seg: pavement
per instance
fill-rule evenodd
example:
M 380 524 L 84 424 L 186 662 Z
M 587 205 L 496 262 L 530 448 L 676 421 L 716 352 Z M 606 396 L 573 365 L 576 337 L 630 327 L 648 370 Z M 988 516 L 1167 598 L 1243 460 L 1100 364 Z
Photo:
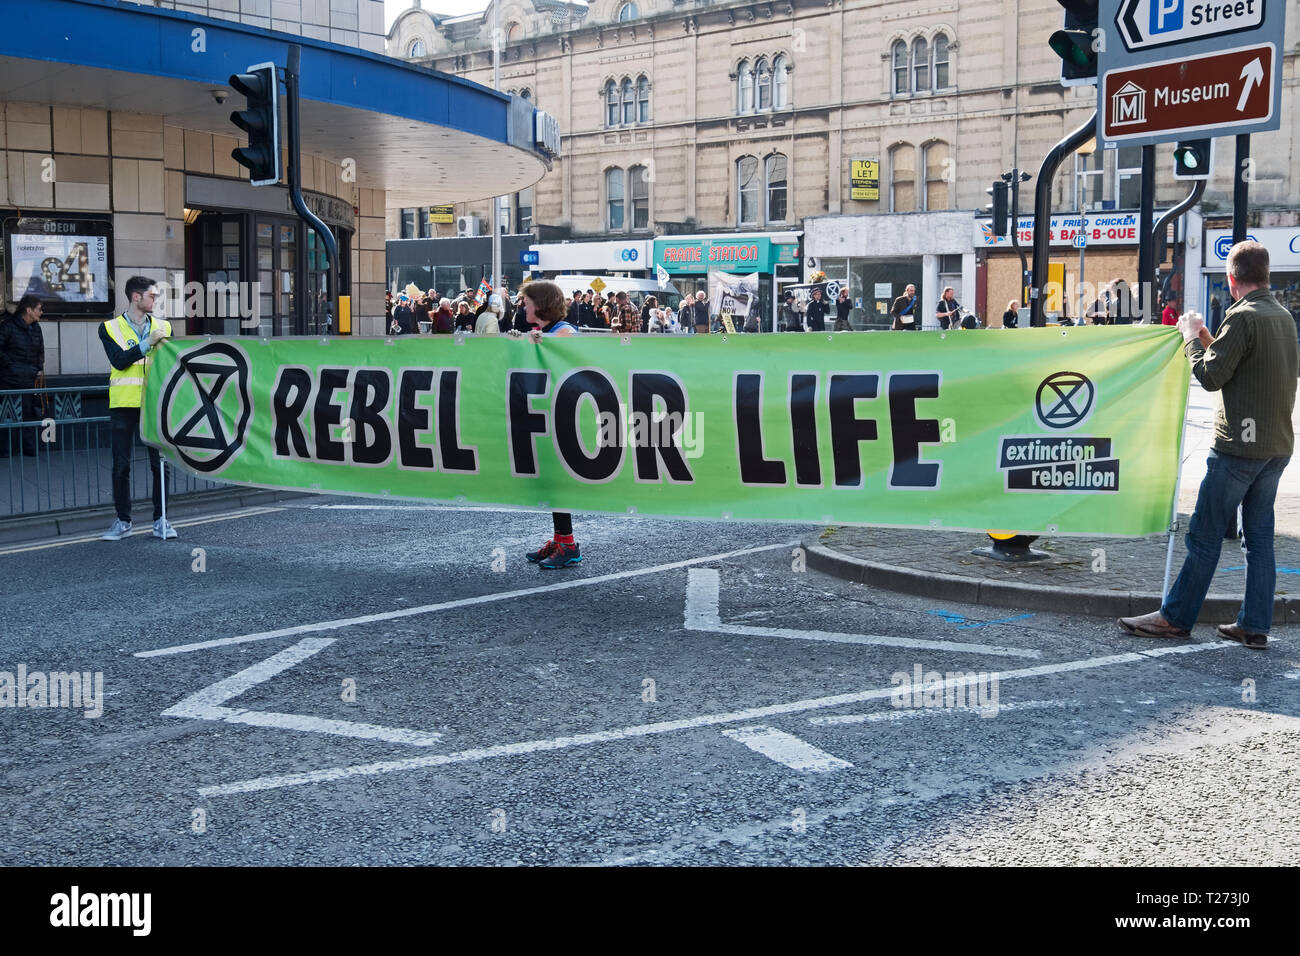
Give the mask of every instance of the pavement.
M 804 537 L 808 567 L 876 588 L 972 604 L 1113 617 L 1143 614 L 1160 608 L 1168 543 L 1168 534 L 1134 538 L 1041 536 L 1031 546 L 1049 556 L 1038 562 L 1006 563 L 970 553 L 991 543 L 985 534 L 840 526 Z M 1282 476 L 1276 506 L 1275 556 L 1278 570 L 1274 623 L 1300 623 L 1300 470 L 1293 463 Z M 1189 404 L 1171 584 L 1186 554 L 1185 535 L 1212 439 L 1215 398 L 1193 381 Z M 1202 624 L 1234 622 L 1244 594 L 1245 556 L 1238 543 L 1225 540 L 1214 582 L 1199 619 Z M 1300 412 L 1294 418 L 1300 434 Z

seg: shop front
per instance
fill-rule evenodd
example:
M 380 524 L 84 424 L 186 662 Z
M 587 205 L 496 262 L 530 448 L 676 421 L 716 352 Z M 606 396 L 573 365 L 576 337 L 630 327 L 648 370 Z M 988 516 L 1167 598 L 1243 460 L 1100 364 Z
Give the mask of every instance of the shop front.
M 679 236 L 656 239 L 653 245 L 651 275 L 659 265 L 670 275 L 673 285 L 684 297 L 709 291 L 708 274 L 712 270 L 741 275 L 758 274 L 758 305 L 762 331 L 773 331 L 777 326 L 777 287 L 800 280 L 800 232 Z
M 952 285 L 957 301 L 967 310 L 976 311 L 976 264 L 971 238 L 973 215 L 969 212 L 947 211 L 920 213 L 814 217 L 806 220 L 804 282 L 813 281 L 818 273 L 824 273 L 826 280 L 848 288 L 853 307 L 848 318 L 853 330 L 887 330 L 892 322 L 890 311 L 893 301 L 904 293 L 908 285 L 916 286 L 922 329 L 939 328 L 935 313 L 943 288 Z
M 1044 310 L 1049 322 L 1066 316 L 1077 323 L 1081 313 L 1089 313 L 1107 284 L 1119 278 L 1132 286 L 1138 275 L 1138 212 L 1106 211 L 1089 213 L 1082 217 L 1077 213 L 1052 215 L 1049 251 L 1049 278 Z M 979 254 L 982 294 L 976 301 L 980 315 L 988 320 L 989 327 L 1000 327 L 1009 302 L 1022 302 L 1022 258 L 1012 246 L 1011 236 L 993 237 L 990 218 L 980 218 L 975 221 L 973 239 Z M 1034 226 L 1033 216 L 1021 216 L 1018 225 L 1018 240 L 1024 263 L 1032 269 Z
M 624 240 L 618 241 L 536 243 L 529 248 L 537 254 L 538 262 L 531 267 L 535 275 L 540 272 L 544 278 L 553 279 L 558 275 L 571 274 L 622 276 L 633 278 L 653 277 L 653 242 L 649 240 Z
M 1300 226 L 1249 228 L 1247 237 L 1264 245 L 1269 253 L 1272 290 L 1281 304 L 1292 312 L 1300 324 Z M 1225 273 L 1227 255 L 1232 246 L 1232 229 L 1206 229 L 1203 245 L 1204 251 L 1202 273 L 1203 300 L 1207 305 L 1202 311 L 1208 323 L 1213 316 L 1214 304 L 1217 299 L 1219 315 L 1232 301 L 1227 289 Z
M 390 240 L 386 241 L 386 272 L 389 291 L 397 292 L 412 284 L 423 290 L 437 290 L 441 296 L 452 298 L 462 291 L 476 289 L 483 278 L 492 276 L 492 237 L 485 237 Z M 521 263 L 521 253 L 527 252 L 533 237 L 529 234 L 501 236 L 501 254 L 502 270 L 509 290 L 518 291 L 526 269 Z

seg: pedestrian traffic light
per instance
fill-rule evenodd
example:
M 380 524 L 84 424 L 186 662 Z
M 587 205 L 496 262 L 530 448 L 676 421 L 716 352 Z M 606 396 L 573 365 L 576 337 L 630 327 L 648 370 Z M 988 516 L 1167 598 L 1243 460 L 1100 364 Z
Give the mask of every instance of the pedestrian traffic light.
M 1061 86 L 1095 85 L 1097 77 L 1100 40 L 1098 0 L 1057 0 L 1065 10 L 1064 27 L 1051 35 L 1049 42 L 1051 49 L 1062 59 Z
M 992 196 L 992 205 L 985 207 L 991 210 L 992 220 L 992 233 L 994 237 L 1005 237 L 1008 233 L 1008 218 L 1009 212 L 1008 193 L 1009 187 L 1005 181 L 999 180 L 994 182 L 986 192 Z
M 276 184 L 280 181 L 280 139 L 278 85 L 275 63 L 264 63 L 248 67 L 247 72 L 231 75 L 228 85 L 247 98 L 247 109 L 230 113 L 230 120 L 248 135 L 248 146 L 235 148 L 231 153 L 232 158 L 249 170 L 250 183 L 254 186 Z
M 1186 180 L 1207 180 L 1210 176 L 1213 164 L 1213 139 L 1179 141 L 1174 150 L 1174 178 Z

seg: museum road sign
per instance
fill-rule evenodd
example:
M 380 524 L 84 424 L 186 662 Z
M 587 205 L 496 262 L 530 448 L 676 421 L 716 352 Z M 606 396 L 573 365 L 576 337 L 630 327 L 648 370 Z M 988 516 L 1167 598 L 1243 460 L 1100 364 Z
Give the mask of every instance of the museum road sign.
M 1099 0 L 1098 99 L 1097 137 L 1104 143 L 1144 146 L 1190 138 L 1236 136 L 1281 128 L 1281 86 L 1287 0 Z
M 1210 37 L 1220 37 L 1258 28 L 1264 24 L 1266 0 L 1200 0 L 1194 3 L 1183 0 L 1120 0 L 1116 21 L 1121 39 L 1128 50 L 1146 49 Z M 1267 2 L 1285 4 L 1285 0 L 1267 0 Z
M 1105 72 L 1100 85 L 1102 136 L 1105 140 L 1155 142 L 1186 138 L 1184 134 L 1219 130 L 1223 136 L 1278 128 L 1276 87 L 1273 81 L 1277 52 L 1271 43 L 1220 52 L 1173 59 Z

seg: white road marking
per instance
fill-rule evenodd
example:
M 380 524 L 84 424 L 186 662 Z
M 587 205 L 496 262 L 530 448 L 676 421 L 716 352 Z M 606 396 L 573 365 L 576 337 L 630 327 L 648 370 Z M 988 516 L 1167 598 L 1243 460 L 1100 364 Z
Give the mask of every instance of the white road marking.
M 952 714 L 956 713 L 979 714 L 980 707 L 924 707 L 920 708 L 912 707 L 892 711 L 863 714 L 808 718 L 808 724 L 822 726 L 851 725 L 871 722 L 903 720 L 939 714 Z M 1073 707 L 1082 706 L 1079 700 L 1032 700 L 998 705 L 997 711 L 1000 715 L 1004 711 Z
M 727 624 L 722 623 L 719 614 L 719 572 L 714 569 L 691 569 L 687 578 L 685 624 L 688 629 L 716 633 L 852 644 L 888 646 L 1035 659 L 1041 658 L 1041 651 L 967 643 L 885 636 L 845 634 L 834 632 Z
M 705 562 L 717 561 L 791 547 L 799 542 L 787 542 L 715 554 L 649 567 L 584 578 L 579 578 L 538 586 L 391 611 L 290 627 L 269 631 L 138 652 L 134 656 L 144 658 L 177 654 L 243 643 L 288 637 L 422 615 L 439 611 L 505 601 L 537 594 L 546 594 L 673 570 Z
M 721 731 L 723 735 L 739 742 L 755 752 L 795 770 L 811 772 L 828 772 L 841 769 L 852 768 L 852 764 L 823 751 L 792 735 L 765 725 L 749 726 Z
M 334 643 L 336 639 L 305 639 L 271 657 L 196 692 L 162 713 L 166 717 L 213 720 L 264 727 L 327 734 L 429 747 L 443 738 L 440 734 L 354 722 L 280 713 L 251 711 L 221 706 L 226 702 L 292 667 Z
M 197 793 L 204 797 L 215 797 L 327 782 L 512 756 L 518 756 L 646 737 L 731 723 L 763 720 L 778 716 L 863 703 L 869 701 L 889 698 L 898 688 L 891 686 L 858 692 L 795 701 L 729 712 L 541 740 L 532 740 L 455 752 L 287 774 L 265 776 L 200 788 Z M 1238 646 L 1232 641 L 1193 644 L 1063 662 L 997 673 L 996 677 L 1001 681 L 1038 677 L 1059 673 L 1087 670 L 1123 663 L 1140 663 L 1172 653 L 1196 653 Z
M 185 520 L 170 521 L 173 527 L 180 529 L 211 523 L 278 512 L 285 509 L 274 507 L 258 507 L 239 511 Z M 63 539 L 36 544 L 22 545 L 0 550 L 0 556 L 59 547 L 101 540 L 102 532 Z M 132 537 L 152 537 L 152 523 L 146 524 L 142 522 L 133 532 Z M 122 547 L 122 543 L 117 543 L 118 547 Z

